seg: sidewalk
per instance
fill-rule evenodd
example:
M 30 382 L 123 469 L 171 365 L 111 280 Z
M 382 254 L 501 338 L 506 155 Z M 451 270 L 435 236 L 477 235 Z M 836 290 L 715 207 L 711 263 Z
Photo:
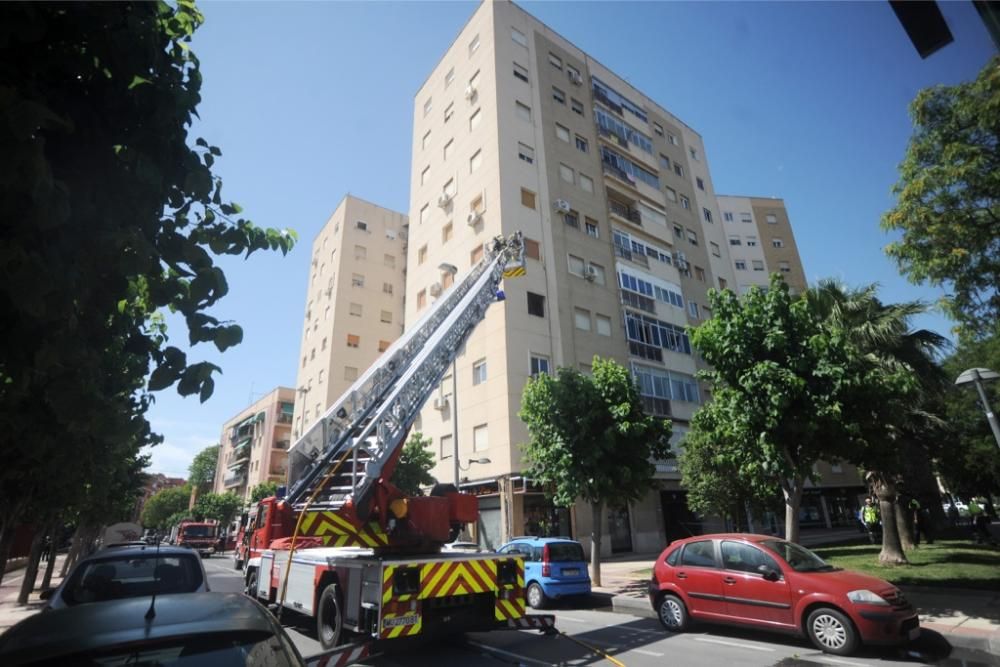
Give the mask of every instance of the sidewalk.
M 0 633 L 24 619 L 41 610 L 45 603 L 38 598 L 40 592 L 37 588 L 41 583 L 47 563 L 41 562 L 36 580 L 36 590 L 30 595 L 28 604 L 24 606 L 16 604 L 25 573 L 25 569 L 21 568 L 12 572 L 7 572 L 0 587 Z M 50 586 L 54 588 L 61 583 L 60 571 L 67 554 L 58 554 L 56 561 Z
M 921 628 L 941 634 L 954 647 L 982 651 L 1000 657 L 1000 592 L 961 589 L 945 590 L 922 586 L 900 586 L 906 596 L 919 612 Z M 647 588 L 652 566 L 659 553 L 634 554 L 601 562 L 602 586 L 593 588 L 594 593 L 610 597 L 613 611 L 639 616 L 657 618 L 648 599 Z M 852 531 L 851 540 L 858 536 L 857 531 Z

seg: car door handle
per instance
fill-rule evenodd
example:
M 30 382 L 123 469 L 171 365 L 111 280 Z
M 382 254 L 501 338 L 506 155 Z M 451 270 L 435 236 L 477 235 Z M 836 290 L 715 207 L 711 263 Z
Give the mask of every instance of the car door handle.
M 683 572 L 678 572 L 676 576 L 679 579 L 685 579 L 687 578 L 687 574 Z
M 729 585 L 734 585 L 737 581 L 735 578 L 731 577 L 724 577 L 723 582 Z

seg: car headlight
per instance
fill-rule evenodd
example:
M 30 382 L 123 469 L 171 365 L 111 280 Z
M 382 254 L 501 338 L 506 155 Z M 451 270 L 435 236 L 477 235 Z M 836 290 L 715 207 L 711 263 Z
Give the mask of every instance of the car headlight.
M 859 589 L 847 593 L 847 598 L 854 603 L 868 604 L 882 606 L 889 606 L 889 603 L 883 598 L 877 594 L 867 589 Z

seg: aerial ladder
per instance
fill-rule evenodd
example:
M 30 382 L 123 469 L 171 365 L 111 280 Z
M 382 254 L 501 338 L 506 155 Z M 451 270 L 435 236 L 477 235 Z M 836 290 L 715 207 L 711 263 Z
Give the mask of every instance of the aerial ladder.
M 393 639 L 446 632 L 534 628 L 551 631 L 554 617 L 525 615 L 523 560 L 501 554 L 440 552 L 441 545 L 453 540 L 463 527 L 478 520 L 478 501 L 474 496 L 460 493 L 453 485 L 436 485 L 429 496 L 409 497 L 390 482 L 408 431 L 464 344 L 493 302 L 503 299 L 502 278 L 523 274 L 523 238 L 519 231 L 508 238 L 498 237 L 485 246 L 483 257 L 462 280 L 455 282 L 292 446 L 289 453 L 289 487 L 286 496 L 262 499 L 244 526 L 237 564 L 245 563 L 245 592 L 274 606 L 279 615 L 286 609 L 315 618 L 318 638 L 326 650 L 348 642 L 344 650 L 356 660 L 359 652 Z

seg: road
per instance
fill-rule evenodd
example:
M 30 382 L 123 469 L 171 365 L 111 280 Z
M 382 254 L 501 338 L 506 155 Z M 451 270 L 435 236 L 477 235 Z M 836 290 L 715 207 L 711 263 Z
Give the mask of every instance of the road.
M 514 665 L 536 666 L 549 665 L 614 665 L 601 655 L 601 651 L 628 667 L 662 667 L 668 665 L 695 667 L 898 667 L 927 664 L 945 667 L 997 667 L 1000 663 L 995 657 L 954 650 L 949 656 L 944 639 L 927 632 L 905 652 L 895 649 L 864 648 L 857 655 L 846 658 L 830 656 L 817 651 L 804 639 L 722 627 L 701 626 L 687 633 L 672 635 L 664 632 L 656 620 L 578 606 L 554 611 L 561 636 L 547 637 L 534 632 L 500 632 L 472 634 L 451 641 L 410 648 L 403 654 L 381 656 L 365 662 L 373 667 L 433 667 L 477 665 L 491 666 Z M 212 590 L 229 592 L 242 591 L 242 574 L 234 569 L 232 558 L 219 556 L 204 560 Z M 307 619 L 293 615 L 282 618 L 293 641 L 305 657 L 321 651 Z

